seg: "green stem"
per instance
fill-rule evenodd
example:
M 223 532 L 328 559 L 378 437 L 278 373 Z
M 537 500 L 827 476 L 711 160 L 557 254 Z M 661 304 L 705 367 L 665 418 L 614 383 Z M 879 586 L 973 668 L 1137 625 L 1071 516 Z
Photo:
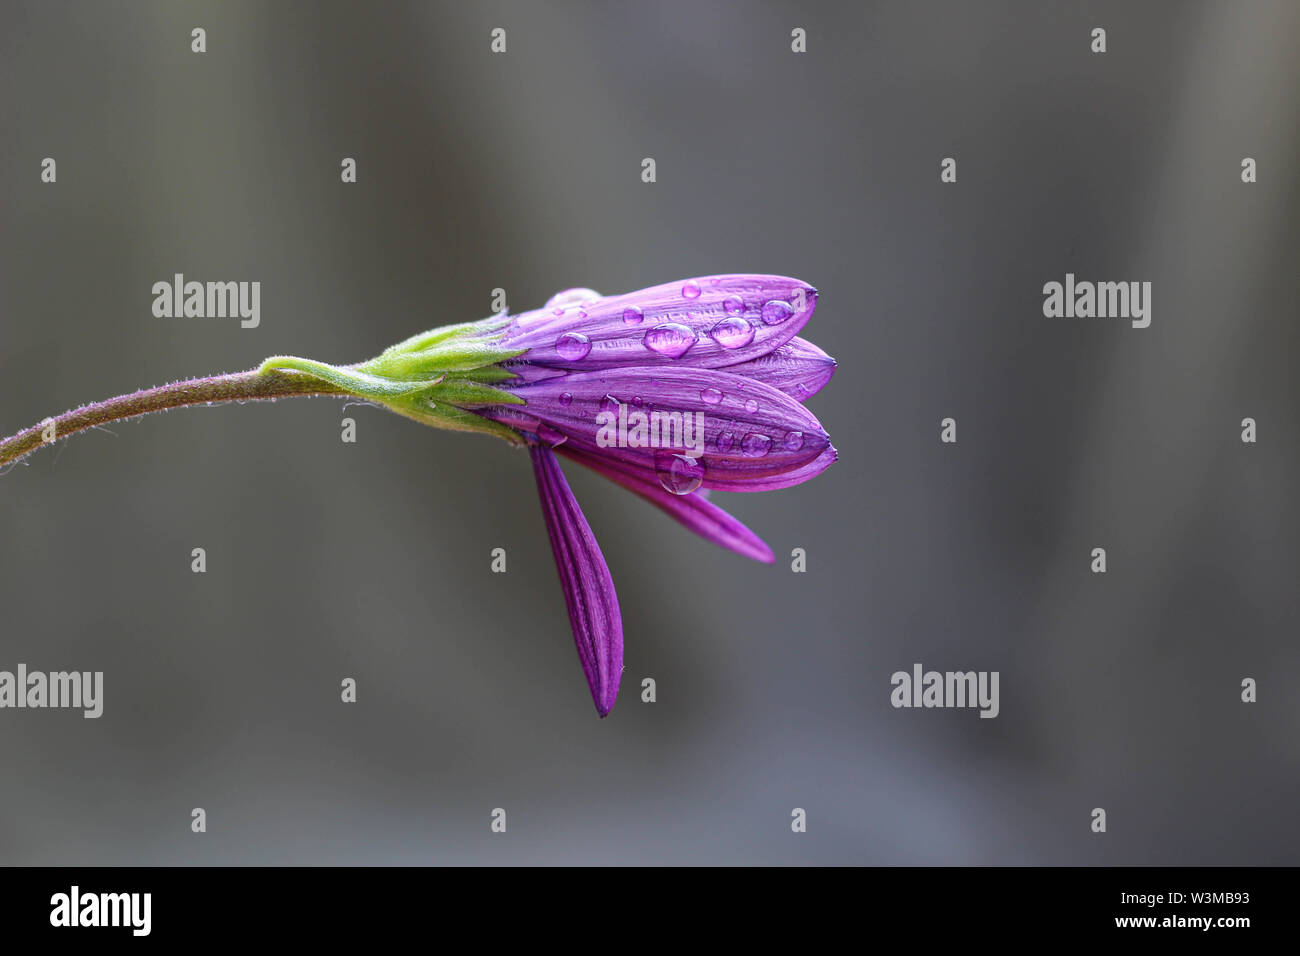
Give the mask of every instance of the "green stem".
M 311 376 L 286 372 L 250 370 L 243 372 L 186 380 L 113 398 L 105 401 L 82 406 L 41 422 L 0 441 L 0 466 L 17 461 L 42 446 L 80 431 L 162 410 L 195 405 L 264 400 L 303 396 L 331 396 L 348 397 L 350 393 Z

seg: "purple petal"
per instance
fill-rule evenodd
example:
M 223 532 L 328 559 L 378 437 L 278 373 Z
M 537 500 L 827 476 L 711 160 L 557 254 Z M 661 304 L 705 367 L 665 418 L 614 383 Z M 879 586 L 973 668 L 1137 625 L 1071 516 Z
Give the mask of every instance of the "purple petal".
M 617 296 L 576 301 L 568 292 L 554 298 L 548 307 L 518 316 L 503 343 L 505 347 L 530 349 L 523 358 L 534 364 L 580 371 L 617 367 L 676 364 L 704 368 L 732 366 L 762 356 L 792 339 L 810 318 L 817 302 L 817 290 L 799 280 L 781 276 L 738 274 L 683 280 Z
M 749 493 L 776 490 L 796 486 L 819 475 L 838 459 L 838 454 L 834 446 L 829 446 L 814 460 L 801 467 L 779 475 L 761 479 L 736 479 L 720 478 L 712 483 L 711 487 L 724 491 Z
M 511 381 L 499 387 L 510 388 L 518 384 L 531 383 L 552 378 L 562 377 L 568 373 L 564 370 L 535 365 L 519 360 L 508 360 L 499 364 L 502 368 L 518 377 L 517 381 Z
M 703 486 L 735 490 L 737 485 L 767 481 L 811 464 L 830 446 L 829 438 L 814 415 L 788 395 L 768 385 L 720 370 L 660 367 L 619 369 L 570 375 L 512 388 L 512 393 L 524 399 L 526 405 L 486 408 L 483 413 L 523 432 L 535 432 L 552 447 L 565 441 L 594 458 L 613 462 L 651 482 L 672 460 L 685 456 L 700 463 Z M 635 427 L 643 421 L 661 426 L 658 437 L 647 427 L 643 436 Z M 675 428 L 661 427 L 672 421 Z
M 561 445 L 557 450 L 562 454 L 632 491 L 664 511 L 687 528 L 709 541 L 742 555 L 764 563 L 774 563 L 774 553 L 759 537 L 733 516 L 706 499 L 704 489 L 685 495 L 672 494 L 640 475 L 620 470 L 612 464 Z
M 802 402 L 813 396 L 829 382 L 836 369 L 836 361 L 816 345 L 800 337 L 796 337 L 768 354 L 741 364 L 728 366 L 725 371 L 768 384 Z
M 623 642 L 620 611 L 613 582 L 601 551 L 552 451 L 547 447 L 533 444 L 529 447 L 546 524 L 563 589 L 578 653 L 595 705 L 602 718 L 609 713 L 616 699 L 623 668 Z

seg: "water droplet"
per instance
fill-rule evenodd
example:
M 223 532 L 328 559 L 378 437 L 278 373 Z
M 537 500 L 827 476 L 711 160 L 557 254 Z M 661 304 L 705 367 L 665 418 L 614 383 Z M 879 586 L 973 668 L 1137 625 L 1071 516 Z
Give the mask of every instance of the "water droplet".
M 567 436 L 558 430 L 547 424 L 541 423 L 536 431 L 539 438 L 552 448 L 557 447 L 562 444 L 567 440 Z
M 758 409 L 758 402 L 754 399 L 751 398 L 745 402 L 745 409 L 747 413 L 755 413 Z
M 689 281 L 682 286 L 682 294 L 685 298 L 692 299 L 698 298 L 701 294 L 701 289 L 697 282 Z
M 762 457 L 768 454 L 772 446 L 772 438 L 759 433 L 752 433 L 744 437 L 742 448 L 745 454 L 750 457 Z
M 654 327 L 646 333 L 643 343 L 646 347 L 660 354 L 673 358 L 678 358 L 691 348 L 696 343 L 696 333 L 686 326 L 676 323 L 666 323 Z
M 616 397 L 607 394 L 601 401 L 600 406 L 601 410 L 613 414 L 617 417 L 621 403 Z
M 735 438 L 731 431 L 724 431 L 717 436 L 716 445 L 719 451 L 723 453 L 729 452 L 733 447 L 735 443 Z
M 559 404 L 563 407 L 567 407 L 571 404 L 573 396 L 568 392 L 564 392 L 559 397 Z
M 676 495 L 686 495 L 698 489 L 702 483 L 704 475 L 704 468 L 697 460 L 681 454 L 660 454 L 655 457 L 656 474 L 660 484 L 667 491 Z
M 787 301 L 773 299 L 764 304 L 761 311 L 763 322 L 769 325 L 777 325 L 783 323 L 793 315 L 794 309 Z
M 743 312 L 744 306 L 743 300 L 740 297 L 732 295 L 725 298 L 722 304 L 725 313 L 729 315 L 739 315 Z
M 803 432 L 793 431 L 788 433 L 784 441 L 785 448 L 790 451 L 797 451 L 803 447 L 804 441 L 804 437 Z
M 557 307 L 552 310 L 553 315 L 558 316 L 562 316 L 566 310 L 563 308 Z
M 709 335 L 722 348 L 730 350 L 744 347 L 753 341 L 755 334 L 754 328 L 746 319 L 735 317 L 721 319 L 710 331 Z
M 701 391 L 701 399 L 705 404 L 712 405 L 716 405 L 720 403 L 724 396 L 721 390 L 711 387 L 707 387 Z
M 556 339 L 555 348 L 560 357 L 568 361 L 577 361 L 586 357 L 590 352 L 592 347 L 590 341 L 586 335 L 576 332 L 566 332 Z
M 631 306 L 623 309 L 623 321 L 628 325 L 636 325 L 642 323 L 644 316 L 642 311 L 639 307 Z
M 594 290 L 586 288 L 572 288 L 557 293 L 548 300 L 545 307 L 553 310 L 568 306 L 600 299 L 600 294 Z M 554 313 L 561 314 L 561 310 Z

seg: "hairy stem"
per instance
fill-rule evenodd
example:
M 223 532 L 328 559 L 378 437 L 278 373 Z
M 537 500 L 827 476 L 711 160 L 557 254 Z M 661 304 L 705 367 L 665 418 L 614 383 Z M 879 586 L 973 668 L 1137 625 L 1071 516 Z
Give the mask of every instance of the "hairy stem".
M 190 379 L 82 406 L 41 422 L 0 441 L 0 466 L 19 460 L 41 446 L 86 429 L 167 409 L 196 405 L 302 396 L 349 396 L 348 392 L 306 375 L 270 370 L 263 372 L 251 371 Z

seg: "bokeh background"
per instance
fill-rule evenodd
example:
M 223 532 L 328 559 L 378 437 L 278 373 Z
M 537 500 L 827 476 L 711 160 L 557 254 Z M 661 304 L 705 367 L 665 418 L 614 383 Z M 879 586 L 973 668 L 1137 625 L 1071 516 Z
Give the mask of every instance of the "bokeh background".
M 0 476 L 0 668 L 104 670 L 106 713 L 0 711 L 0 864 L 249 863 L 1276 864 L 1300 862 L 1300 655 L 1297 651 L 1297 310 L 1300 7 L 1293 3 L 362 3 L 4 2 L 0 18 L 0 434 L 80 403 L 190 375 L 247 368 L 279 352 L 355 362 L 424 327 L 486 316 L 496 286 L 518 311 L 576 284 L 611 293 L 718 271 L 778 272 L 808 279 L 823 293 L 807 335 L 840 360 L 836 381 L 811 403 L 842 452 L 839 464 L 799 489 L 719 498 L 783 555 L 806 548 L 806 575 L 720 552 L 601 478 L 567 469 L 618 582 L 628 644 L 622 699 L 609 720 L 597 720 L 574 651 L 527 457 L 487 438 L 435 432 L 369 407 L 353 407 L 359 441 L 344 445 L 334 399 L 179 411 L 77 437 Z M 1001 672 L 1001 716 L 891 708 L 889 676 L 912 665 Z M 1042 285 L 1065 276 L 1153 282 L 1153 325 L 1042 317 Z M 199 280 L 261 280 L 262 324 L 153 318 L 151 285 L 178 272 Z M 1109 573 L 1089 573 L 1091 548 L 1108 549 Z M 939 443 L 940 419 L 958 420 L 958 444 Z M 358 159 L 359 183 L 340 183 L 342 157 Z M 493 547 L 508 549 L 508 574 L 489 573 Z M 1242 677 L 1259 681 L 1259 703 L 1239 701 Z M 38 181 L 43 157 L 57 158 L 57 185 Z M 1259 183 L 1240 182 L 1242 157 L 1258 160 Z M 945 156 L 959 160 L 956 185 L 938 181 Z M 191 548 L 207 549 L 208 573 L 190 573 Z M 808 833 L 790 833 L 791 808 L 807 809 Z M 359 680 L 356 705 L 338 700 L 345 676 Z M 508 833 L 488 832 L 494 807 L 508 810 Z M 1245 416 L 1259 421 L 1257 445 L 1238 439 Z M 208 833 L 190 833 L 191 808 L 206 808 Z M 507 29 L 507 54 L 488 51 L 492 28 Z M 1108 810 L 1108 833 L 1090 832 L 1092 807 Z M 1095 26 L 1108 30 L 1108 53 L 1089 52 Z M 658 702 L 640 702 L 641 677 L 657 680 Z M 790 52 L 792 28 L 807 29 L 808 53 Z M 207 54 L 189 51 L 194 26 L 207 29 Z M 640 182 L 645 156 L 656 158 L 658 182 Z

